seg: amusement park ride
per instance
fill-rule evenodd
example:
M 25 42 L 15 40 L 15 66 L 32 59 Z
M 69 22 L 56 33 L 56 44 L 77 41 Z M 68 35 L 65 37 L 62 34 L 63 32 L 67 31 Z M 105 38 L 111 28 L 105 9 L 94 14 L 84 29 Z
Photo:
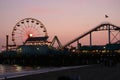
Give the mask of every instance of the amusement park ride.
M 27 47 L 33 46 L 36 47 L 36 46 L 38 47 L 47 45 L 48 46 L 53 47 L 56 40 L 57 44 L 58 42 L 58 47 L 61 48 L 62 48 L 61 42 L 59 40 L 57 36 L 54 37 L 52 41 L 48 41 L 49 36 L 48 35 L 47 30 L 43 24 L 43 23 L 36 19 L 32 18 L 27 18 L 23 19 L 18 22 L 17 23 L 13 28 L 12 33 L 12 37 L 13 45 L 9 45 L 8 42 L 8 34 L 6 37 L 6 48 L 7 52 L 9 50 L 15 50 L 13 51 L 19 50 L 20 52 L 21 48 L 19 48 L 24 46 L 24 47 L 28 46 Z M 26 49 L 26 51 L 28 51 L 27 49 L 29 49 L 30 48 L 26 48 Z
M 17 50 L 19 48 L 20 50 L 20 46 L 41 46 L 46 45 L 52 47 L 54 47 L 55 41 L 58 43 L 58 48 L 56 49 L 64 49 L 69 47 L 72 43 L 77 42 L 77 49 L 75 48 L 72 50 L 79 50 L 83 49 L 82 50 L 84 49 L 82 48 L 86 46 L 81 47 L 81 43 L 79 43 L 79 40 L 88 35 L 90 36 L 89 39 L 90 45 L 86 47 L 89 48 L 88 47 L 92 49 L 93 47 L 97 48 L 95 50 L 99 48 L 97 47 L 99 47 L 101 51 L 101 49 L 105 49 L 105 47 L 109 45 L 109 46 L 112 45 L 112 47 L 118 46 L 114 49 L 120 52 L 120 27 L 117 26 L 109 23 L 105 23 L 101 24 L 94 28 L 83 34 L 82 34 L 76 38 L 74 39 L 62 46 L 62 45 L 57 36 L 54 37 L 52 41 L 49 41 L 47 40 L 49 36 L 48 35 L 47 30 L 42 22 L 36 19 L 32 18 L 26 18 L 21 20 L 13 27 L 12 36 L 13 45 L 8 45 L 8 41 L 7 41 L 6 42 L 6 50 L 12 49 Z M 95 32 L 96 31 L 107 31 L 108 33 L 108 42 L 107 44 L 103 46 L 96 46 L 92 45 L 92 36 L 93 32 Z M 8 40 L 8 36 L 7 35 L 7 40 Z M 71 47 L 70 49 L 72 49 Z M 114 33 L 115 32 L 117 33 Z M 116 46 L 113 46 L 114 45 Z
M 66 66 L 70 66 L 87 64 L 96 64 L 100 63 L 107 65 L 115 64 L 120 61 L 120 27 L 117 26 L 109 23 L 105 23 L 101 24 L 94 28 L 88 31 L 74 39 L 70 41 L 64 45 L 63 46 L 57 36 L 54 36 L 53 40 L 49 41 L 48 39 L 49 37 L 46 29 L 42 22 L 33 18 L 27 18 L 20 20 L 13 28 L 12 33 L 12 37 L 13 45 L 9 45 L 9 37 L 7 34 L 6 39 L 6 50 L 0 53 L 0 64 L 16 64 L 21 65 L 42 66 Z M 106 44 L 104 45 L 93 45 L 94 40 L 93 42 L 94 37 L 93 36 L 93 32 L 97 32 L 100 31 L 106 31 L 107 33 L 107 38 L 108 40 Z M 81 45 L 81 40 L 83 38 L 87 36 L 88 37 L 90 45 Z M 73 47 L 74 46 L 70 46 L 77 42 L 77 46 Z M 112 62 L 112 63 L 109 62 L 113 61 Z M 56 45 L 57 42 L 57 47 Z
M 15 46 L 16 45 L 21 45 L 26 44 L 27 40 L 27 39 L 35 37 L 33 38 L 37 37 L 36 38 L 43 36 L 41 37 L 44 37 L 48 38 L 47 30 L 46 29 L 42 22 L 40 22 L 40 21 L 33 18 L 26 18 L 24 19 L 23 19 L 16 24 L 13 29 L 12 34 L 12 40 Z

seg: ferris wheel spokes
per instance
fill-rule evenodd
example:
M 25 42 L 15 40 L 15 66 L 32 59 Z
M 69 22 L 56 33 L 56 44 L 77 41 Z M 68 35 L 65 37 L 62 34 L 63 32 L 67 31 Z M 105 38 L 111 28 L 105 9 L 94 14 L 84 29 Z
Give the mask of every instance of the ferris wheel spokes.
M 30 37 L 28 36 L 35 37 L 45 36 L 46 37 L 47 36 L 48 37 L 46 28 L 45 27 L 40 21 L 33 18 L 26 18 L 24 19 L 23 19 L 16 24 L 13 29 L 12 34 L 12 39 L 13 43 L 17 45 L 18 43 L 22 45 L 26 40 L 28 38 Z

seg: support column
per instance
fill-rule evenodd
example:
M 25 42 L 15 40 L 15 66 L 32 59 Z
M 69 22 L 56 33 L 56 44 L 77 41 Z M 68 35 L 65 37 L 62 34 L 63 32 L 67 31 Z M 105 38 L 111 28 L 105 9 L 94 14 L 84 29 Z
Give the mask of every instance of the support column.
M 108 25 L 108 44 L 111 44 L 111 40 L 110 29 L 110 25 Z
M 6 51 L 8 51 L 8 41 L 9 37 L 10 36 L 6 35 Z
M 77 49 L 79 50 L 81 47 L 81 42 L 80 44 L 78 39 L 77 42 Z
M 92 32 L 90 32 L 90 46 L 92 46 Z

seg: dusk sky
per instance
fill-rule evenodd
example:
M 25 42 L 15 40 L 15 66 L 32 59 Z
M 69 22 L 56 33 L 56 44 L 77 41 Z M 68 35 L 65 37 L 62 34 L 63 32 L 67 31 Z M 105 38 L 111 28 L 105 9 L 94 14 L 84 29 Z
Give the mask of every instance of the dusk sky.
M 5 36 L 8 35 L 11 37 L 12 30 L 16 23 L 25 18 L 27 18 L 31 17 L 41 21 L 45 26 L 47 29 L 49 37 L 49 40 L 53 40 L 51 39 L 55 36 L 53 35 L 57 35 L 62 43 L 63 44 L 77 37 L 81 34 L 100 24 L 105 22 L 109 22 L 118 26 L 120 26 L 120 0 L 0 0 L 0 42 L 0 46 L 5 45 Z M 106 38 L 104 38 L 104 33 L 99 33 L 96 38 L 95 36 L 94 44 L 101 44 L 106 43 Z M 107 18 L 103 17 L 106 13 L 109 17 Z M 86 38 L 83 42 L 87 44 L 88 42 Z M 10 40 L 9 39 L 11 45 L 12 43 L 10 38 Z

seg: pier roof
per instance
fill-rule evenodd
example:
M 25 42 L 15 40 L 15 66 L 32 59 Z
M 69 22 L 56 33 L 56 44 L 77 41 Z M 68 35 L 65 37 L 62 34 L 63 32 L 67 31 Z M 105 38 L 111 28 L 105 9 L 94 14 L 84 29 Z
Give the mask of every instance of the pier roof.
M 31 37 L 27 39 L 26 42 L 29 41 L 45 41 L 49 38 L 47 37 Z

